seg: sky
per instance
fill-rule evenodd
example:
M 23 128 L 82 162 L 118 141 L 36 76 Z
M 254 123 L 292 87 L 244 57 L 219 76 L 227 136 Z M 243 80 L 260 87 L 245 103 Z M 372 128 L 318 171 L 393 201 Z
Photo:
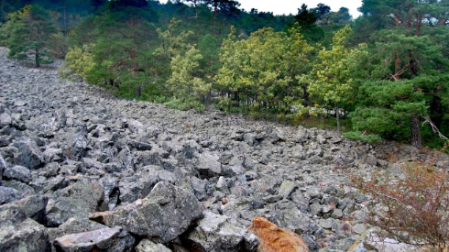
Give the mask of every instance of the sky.
M 362 5 L 362 0 L 339 0 L 341 1 L 333 0 L 276 0 L 272 1 L 268 0 L 238 0 L 241 4 L 240 8 L 242 8 L 249 12 L 253 8 L 258 9 L 258 11 L 268 12 L 272 12 L 276 15 L 289 14 L 297 14 L 297 9 L 300 8 L 303 3 L 307 5 L 309 9 L 316 7 L 318 3 L 322 3 L 330 6 L 332 11 L 338 11 L 341 7 L 345 7 L 349 9 L 351 15 L 355 18 L 362 14 L 356 10 Z
M 272 12 L 276 15 L 289 14 L 297 14 L 297 9 L 300 8 L 303 3 L 307 5 L 309 9 L 316 7 L 318 3 L 322 3 L 330 6 L 332 11 L 338 11 L 341 7 L 345 7 L 349 9 L 351 14 L 354 19 L 361 15 L 357 10 L 362 4 L 362 0 L 301 0 L 237 0 L 241 4 L 240 8 L 244 9 L 248 12 L 253 8 L 257 9 L 260 12 Z M 160 0 L 161 4 L 167 2 L 167 0 Z

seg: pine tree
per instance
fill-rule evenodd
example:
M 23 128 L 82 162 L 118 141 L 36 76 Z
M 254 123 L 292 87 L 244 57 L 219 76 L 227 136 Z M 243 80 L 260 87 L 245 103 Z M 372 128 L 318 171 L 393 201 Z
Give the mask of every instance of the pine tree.
M 449 5 L 448 1 L 420 1 L 398 0 L 393 1 L 379 0 L 364 0 L 361 9 L 366 19 L 374 24 L 373 28 L 377 29 L 371 38 L 377 42 L 372 49 L 372 60 L 378 60 L 369 69 L 369 80 L 362 83 L 360 87 L 360 104 L 353 118 L 354 126 L 360 130 L 369 130 L 379 133 L 390 131 L 389 135 L 396 139 L 399 132 L 395 130 L 391 131 L 387 129 L 387 125 L 380 127 L 367 122 L 374 121 L 380 121 L 382 115 L 388 115 L 389 120 L 384 120 L 382 124 L 389 123 L 391 129 L 397 129 L 396 125 L 408 126 L 411 144 L 419 149 L 422 145 L 420 120 L 436 120 L 438 128 L 442 126 L 442 118 L 438 116 L 434 108 L 436 107 L 448 109 L 447 97 L 448 91 L 448 74 L 445 70 L 448 65 L 447 59 L 448 47 L 447 43 L 443 42 L 441 38 L 448 38 L 449 32 L 446 25 L 448 21 Z M 376 102 L 371 102 L 378 98 L 374 95 L 384 94 L 380 97 L 389 97 Z M 376 88 L 377 91 L 362 92 Z
M 53 21 L 49 13 L 41 7 L 33 5 L 27 5 L 22 9 L 10 15 L 8 21 L 3 29 L 7 31 L 9 35 L 7 39 L 7 45 L 10 50 L 9 57 L 15 58 L 19 60 L 26 60 L 30 58 L 30 55 L 34 60 L 34 66 L 39 67 L 43 64 L 48 64 L 53 62 L 52 56 L 47 47 L 48 41 L 52 38 L 52 34 L 56 33 Z
M 340 126 L 340 110 L 351 98 L 353 88 L 353 73 L 356 61 L 364 52 L 359 49 L 348 49 L 346 46 L 348 36 L 352 33 L 351 27 L 347 26 L 336 33 L 332 40 L 333 42 L 330 49 L 323 48 L 319 53 L 316 60 L 313 64 L 313 68 L 308 78 L 310 81 L 308 88 L 309 93 L 313 96 L 317 97 L 324 102 L 318 105 L 326 108 L 330 107 L 334 109 L 336 114 L 338 135 L 341 131 Z

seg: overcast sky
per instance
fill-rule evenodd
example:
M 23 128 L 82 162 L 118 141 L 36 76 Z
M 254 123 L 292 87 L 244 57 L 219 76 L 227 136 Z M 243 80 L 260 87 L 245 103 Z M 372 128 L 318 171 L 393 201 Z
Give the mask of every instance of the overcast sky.
M 341 7 L 345 7 L 349 9 L 351 14 L 354 18 L 358 17 L 360 14 L 357 10 L 362 4 L 362 0 L 302 0 L 238 0 L 241 4 L 240 8 L 242 8 L 249 12 L 253 8 L 258 9 L 258 11 L 268 12 L 272 12 L 276 15 L 287 14 L 296 14 L 298 7 L 299 9 L 304 2 L 310 9 L 316 7 L 318 3 L 322 3 L 330 6 L 332 11 L 338 11 Z
M 253 8 L 257 9 L 260 12 L 272 12 L 276 15 L 289 14 L 297 14 L 297 10 L 304 3 L 310 8 L 316 7 L 318 3 L 322 3 L 330 6 L 332 11 L 338 11 L 341 7 L 345 7 L 349 9 L 351 14 L 354 18 L 358 17 L 361 13 L 356 10 L 362 5 L 362 0 L 238 0 L 241 4 L 240 8 L 244 9 L 248 12 Z M 167 2 L 167 0 L 159 0 L 163 3 Z

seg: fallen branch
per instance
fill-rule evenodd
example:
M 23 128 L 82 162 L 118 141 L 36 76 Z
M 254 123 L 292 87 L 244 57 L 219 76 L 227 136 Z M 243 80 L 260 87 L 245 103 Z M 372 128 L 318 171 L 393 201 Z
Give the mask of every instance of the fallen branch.
M 426 116 L 427 117 L 422 116 L 425 121 L 424 120 L 423 125 L 427 123 L 431 126 L 433 133 L 438 134 L 440 138 L 441 139 L 445 140 L 449 140 L 449 138 L 445 136 L 441 133 L 436 125 L 431 121 L 430 117 Z

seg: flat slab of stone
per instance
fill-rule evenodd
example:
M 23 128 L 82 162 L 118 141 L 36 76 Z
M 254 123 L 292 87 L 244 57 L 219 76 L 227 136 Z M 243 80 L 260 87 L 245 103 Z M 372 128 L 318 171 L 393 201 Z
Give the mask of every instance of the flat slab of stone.
M 121 231 L 119 227 L 113 228 L 105 228 L 88 232 L 73 234 L 65 235 L 61 237 L 55 239 L 54 244 L 55 246 L 65 252 L 91 252 L 96 248 L 102 250 L 106 250 L 110 248 L 118 237 Z

